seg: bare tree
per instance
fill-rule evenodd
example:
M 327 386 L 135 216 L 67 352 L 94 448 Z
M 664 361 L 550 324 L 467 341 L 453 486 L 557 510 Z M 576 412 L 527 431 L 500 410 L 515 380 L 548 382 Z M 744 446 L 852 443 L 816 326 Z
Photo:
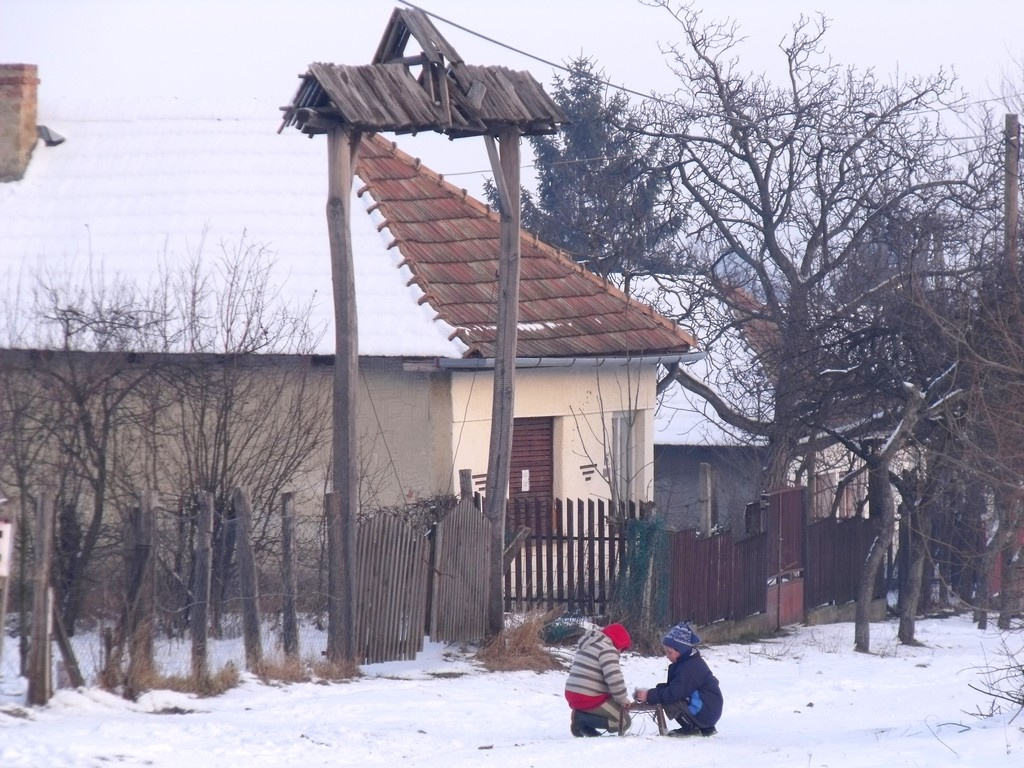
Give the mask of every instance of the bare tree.
M 21 427 L 4 438 L 0 482 L 15 487 L 26 500 L 40 484 L 57 487 L 60 506 L 57 580 L 65 624 L 71 632 L 94 573 L 97 552 L 117 553 L 121 530 L 118 513 L 130 506 L 139 488 L 164 488 L 168 498 L 210 488 L 220 493 L 220 578 L 226 584 L 233 557 L 230 491 L 235 486 L 247 486 L 257 508 L 256 547 L 272 552 L 277 528 L 270 525 L 278 494 L 314 468 L 314 455 L 324 450 L 330 425 L 328 391 L 307 355 L 275 355 L 308 351 L 319 337 L 309 321 L 309 307 L 291 308 L 280 301 L 270 280 L 271 254 L 243 237 L 237 244 L 221 246 L 220 258 L 206 267 L 199 249 L 184 267 L 165 268 L 155 286 L 138 286 L 91 271 L 80 282 L 44 275 L 37 276 L 34 305 L 24 326 L 34 333 L 17 339 L 30 350 L 4 350 L 1 417 Z M 172 547 L 163 565 L 170 581 L 186 591 L 191 560 Z M 182 545 L 191 541 L 192 520 L 181 516 L 173 534 Z M 117 572 L 112 560 L 104 568 L 105 579 Z
M 681 86 L 674 95 L 647 102 L 646 135 L 661 147 L 658 175 L 668 174 L 686 223 L 681 246 L 689 264 L 692 315 L 719 320 L 699 333 L 711 346 L 737 333 L 754 355 L 723 360 L 730 380 L 741 385 L 729 394 L 675 371 L 681 385 L 707 399 L 724 422 L 767 444 L 766 488 L 782 487 L 804 460 L 837 443 L 857 452 L 877 480 L 874 511 L 880 522 L 880 536 L 864 575 L 862 595 L 867 593 L 896 517 L 889 475 L 899 451 L 913 439 L 922 417 L 947 396 L 950 384 L 948 353 L 913 358 L 914 341 L 906 335 L 917 330 L 905 301 L 892 306 L 914 279 L 955 248 L 955 233 L 980 201 L 990 166 L 981 150 L 952 141 L 941 118 L 962 113 L 954 81 L 944 73 L 882 83 L 873 72 L 841 68 L 825 56 L 827 20 L 801 18 L 779 48 L 786 75 L 782 85 L 740 70 L 735 51 L 740 38 L 733 23 L 705 23 L 694 9 L 664 0 L 650 0 L 677 20 L 683 42 L 669 50 Z M 867 651 L 867 626 L 858 620 L 858 647 Z
M 126 349 L 148 348 L 153 329 L 160 321 L 139 289 L 117 278 L 108 283 L 96 274 L 77 284 L 42 274 L 37 283 L 32 311 L 36 343 L 56 354 L 15 355 L 9 370 L 12 398 L 33 399 L 34 405 L 21 413 L 28 431 L 22 438 L 33 442 L 15 451 L 13 469 L 26 494 L 28 481 L 55 488 L 58 507 L 56 585 L 63 623 L 71 634 L 91 583 L 88 569 L 109 530 L 105 526 L 106 512 L 125 500 L 118 496 L 117 477 L 120 462 L 117 435 L 133 428 L 139 413 L 133 395 L 152 372 L 121 354 Z M 18 463 L 30 460 L 36 465 L 32 471 Z
M 308 357 L 323 330 L 312 327 L 309 307 L 293 307 L 281 301 L 268 277 L 273 262 L 266 247 L 246 240 L 245 234 L 237 243 L 221 243 L 213 262 L 204 261 L 203 241 L 183 265 L 163 278 L 160 301 L 173 321 L 165 336 L 189 353 L 162 366 L 156 386 L 167 405 L 161 483 L 180 490 L 179 510 L 189 521 L 184 530 L 190 537 L 193 508 L 191 489 L 208 490 L 214 494 L 215 512 L 213 536 L 213 620 L 219 626 L 233 571 L 236 535 L 232 492 L 237 485 L 248 489 L 254 512 L 254 546 L 258 554 L 276 552 L 277 527 L 273 525 L 278 495 L 301 480 L 301 473 L 316 471 L 309 461 L 328 444 L 330 433 L 329 379 L 310 366 Z M 280 353 L 299 353 L 298 357 L 282 358 Z M 188 581 L 179 570 L 179 582 Z

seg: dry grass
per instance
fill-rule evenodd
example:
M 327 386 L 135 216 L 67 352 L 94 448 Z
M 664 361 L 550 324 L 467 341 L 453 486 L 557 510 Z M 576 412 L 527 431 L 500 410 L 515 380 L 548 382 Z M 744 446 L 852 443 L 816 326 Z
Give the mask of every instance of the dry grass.
M 351 662 L 332 662 L 323 657 L 315 659 L 286 658 L 264 659 L 255 672 L 264 683 L 278 682 L 287 684 L 316 681 L 325 682 L 345 681 L 360 677 L 361 673 L 358 664 Z
M 239 685 L 240 681 L 240 674 L 234 665 L 228 664 L 217 672 L 202 679 L 198 679 L 192 676 L 169 676 L 154 674 L 144 680 L 136 680 L 136 690 L 140 692 L 148 690 L 169 690 L 182 693 L 191 693 L 203 697 L 210 697 L 219 695 Z
M 312 675 L 311 665 L 296 657 L 283 657 L 285 658 L 264 659 L 255 672 L 262 682 L 298 683 L 311 681 Z
M 548 649 L 543 640 L 545 626 L 550 619 L 549 614 L 544 612 L 529 612 L 517 623 L 506 628 L 492 639 L 477 652 L 476 659 L 489 671 L 517 671 L 528 670 L 540 672 L 565 668 L 562 663 Z
M 354 679 L 360 677 L 361 673 L 358 664 L 350 661 L 346 662 L 331 662 L 326 659 L 322 659 L 312 664 L 311 669 L 314 676 L 320 680 L 329 681 L 345 681 Z
M 164 675 L 154 671 L 136 673 L 132 681 L 125 680 L 122 672 L 120 678 L 114 678 L 109 672 L 99 680 L 101 687 L 121 693 L 127 699 L 136 700 L 144 692 L 155 690 L 167 690 L 207 697 L 217 696 L 240 685 L 241 674 L 235 666 L 229 663 L 217 672 L 204 678 L 197 678 L 192 675 Z M 362 675 L 357 663 L 333 663 L 324 659 L 312 661 L 295 658 L 264 659 L 252 672 L 264 683 L 334 682 L 351 680 Z

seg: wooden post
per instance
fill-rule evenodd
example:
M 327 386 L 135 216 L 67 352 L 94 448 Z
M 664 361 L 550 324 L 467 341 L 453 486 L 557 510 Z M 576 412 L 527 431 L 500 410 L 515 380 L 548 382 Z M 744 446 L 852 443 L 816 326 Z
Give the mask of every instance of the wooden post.
M 233 505 L 236 519 L 240 525 L 240 539 L 237 544 L 241 599 L 243 634 L 247 668 L 251 671 L 257 671 L 263 659 L 260 625 L 258 580 L 252 541 L 252 510 L 247 494 L 242 488 L 236 487 L 233 492 Z
M 714 523 L 713 516 L 713 474 L 711 464 L 702 461 L 699 466 L 698 496 L 699 528 L 702 536 L 710 537 Z
M 50 577 L 52 566 L 54 526 L 55 522 L 53 493 L 45 490 L 37 501 L 35 552 L 33 575 L 33 591 L 31 635 L 28 664 L 28 705 L 39 706 L 46 704 L 52 694 L 51 638 L 52 606 L 52 591 L 50 587 Z
M 192 593 L 193 601 L 190 612 L 190 630 L 192 639 L 191 660 L 192 676 L 196 682 L 202 683 L 209 679 L 208 654 L 208 622 L 211 585 L 212 539 L 214 508 L 213 493 L 202 491 L 199 495 L 199 512 L 196 528 L 194 579 Z
M 0 518 L 0 660 L 3 656 L 3 648 L 4 644 L 9 587 L 13 569 L 12 565 L 14 549 L 15 521 L 5 518 Z M 4 498 L 0 503 L 6 502 Z
M 473 499 L 473 492 L 472 469 L 461 469 L 459 472 L 459 483 L 460 489 L 459 494 L 461 499 Z
M 358 369 L 358 340 L 354 264 L 352 249 L 350 207 L 355 161 L 362 134 L 338 126 L 328 130 L 329 175 L 328 186 L 327 219 L 331 256 L 336 346 L 333 389 L 332 502 L 328 507 L 338 512 L 333 517 L 338 529 L 338 546 L 329 566 L 337 571 L 335 585 L 338 591 L 330 597 L 336 610 L 331 620 L 338 625 L 329 629 L 328 656 L 332 662 L 355 661 L 355 626 L 356 614 L 355 568 L 358 506 L 358 438 L 356 424 Z
M 500 152 L 491 136 L 484 136 L 501 201 L 501 216 L 496 343 L 491 425 L 486 486 L 486 514 L 491 526 L 491 562 L 489 585 L 488 627 L 492 635 L 502 631 L 504 624 L 503 585 L 503 560 L 506 506 L 510 473 L 515 391 L 515 365 L 517 342 L 520 264 L 520 226 L 521 206 L 519 129 L 508 126 L 499 136 Z
M 281 502 L 282 528 L 282 580 L 283 584 L 282 631 L 282 642 L 285 655 L 290 658 L 298 657 L 299 653 L 296 600 L 297 588 L 295 569 L 295 555 L 294 551 L 295 531 L 294 502 L 293 493 L 282 493 Z
M 345 649 L 347 641 L 346 634 L 354 637 L 351 628 L 343 618 L 345 611 L 342 578 L 343 569 L 338 562 L 343 549 L 340 502 L 339 494 L 327 493 L 325 499 L 325 514 L 328 560 L 328 619 L 326 656 L 331 661 L 337 663 L 346 659 Z M 349 590 L 350 594 L 355 590 Z
M 140 495 L 140 506 L 132 510 L 129 520 L 129 563 L 128 604 L 126 633 L 128 641 L 129 658 L 125 684 L 126 692 L 132 697 L 146 688 L 154 666 L 154 649 L 155 609 L 153 592 L 155 581 L 155 558 L 153 547 L 155 524 L 154 509 L 156 505 L 156 491 L 143 491 Z

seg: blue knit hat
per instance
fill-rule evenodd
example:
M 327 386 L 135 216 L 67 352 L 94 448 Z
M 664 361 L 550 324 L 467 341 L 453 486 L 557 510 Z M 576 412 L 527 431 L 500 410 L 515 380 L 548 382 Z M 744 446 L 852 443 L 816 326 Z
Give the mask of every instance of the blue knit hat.
M 700 638 L 691 628 L 689 622 L 680 622 L 671 629 L 664 637 L 662 641 L 663 645 L 672 648 L 680 653 L 684 657 L 689 656 L 693 650 L 700 642 Z

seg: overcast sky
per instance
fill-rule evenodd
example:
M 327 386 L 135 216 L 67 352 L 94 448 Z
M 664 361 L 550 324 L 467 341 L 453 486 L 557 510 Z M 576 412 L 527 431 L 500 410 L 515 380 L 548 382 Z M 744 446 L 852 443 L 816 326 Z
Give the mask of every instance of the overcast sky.
M 406 5 L 396 0 L 0 0 L 0 58 L 8 62 L 38 64 L 44 96 L 255 96 L 273 98 L 282 105 L 291 100 L 300 75 L 313 60 L 356 65 L 370 62 L 392 10 Z M 882 75 L 932 73 L 940 67 L 953 68 L 971 93 L 982 99 L 997 91 L 1003 75 L 1024 59 L 1024 6 L 1010 0 L 696 0 L 708 19 L 732 18 L 748 39 L 739 52 L 743 68 L 762 72 L 772 60 L 770 53 L 800 15 L 821 12 L 832 19 L 826 46 L 836 62 L 874 68 Z M 468 63 L 530 70 L 546 87 L 552 83 L 553 67 L 496 44 L 500 43 L 560 65 L 582 55 L 595 59 L 610 81 L 640 92 L 672 90 L 674 81 L 658 46 L 679 40 L 679 27 L 663 9 L 649 8 L 637 0 L 421 0 L 417 6 L 497 42 L 491 42 L 435 19 L 435 24 Z M 397 137 L 401 147 L 459 183 L 455 175 L 488 166 L 482 142 L 462 140 L 459 151 L 432 157 L 421 137 Z M 462 185 L 474 191 L 478 180 L 466 174 Z

